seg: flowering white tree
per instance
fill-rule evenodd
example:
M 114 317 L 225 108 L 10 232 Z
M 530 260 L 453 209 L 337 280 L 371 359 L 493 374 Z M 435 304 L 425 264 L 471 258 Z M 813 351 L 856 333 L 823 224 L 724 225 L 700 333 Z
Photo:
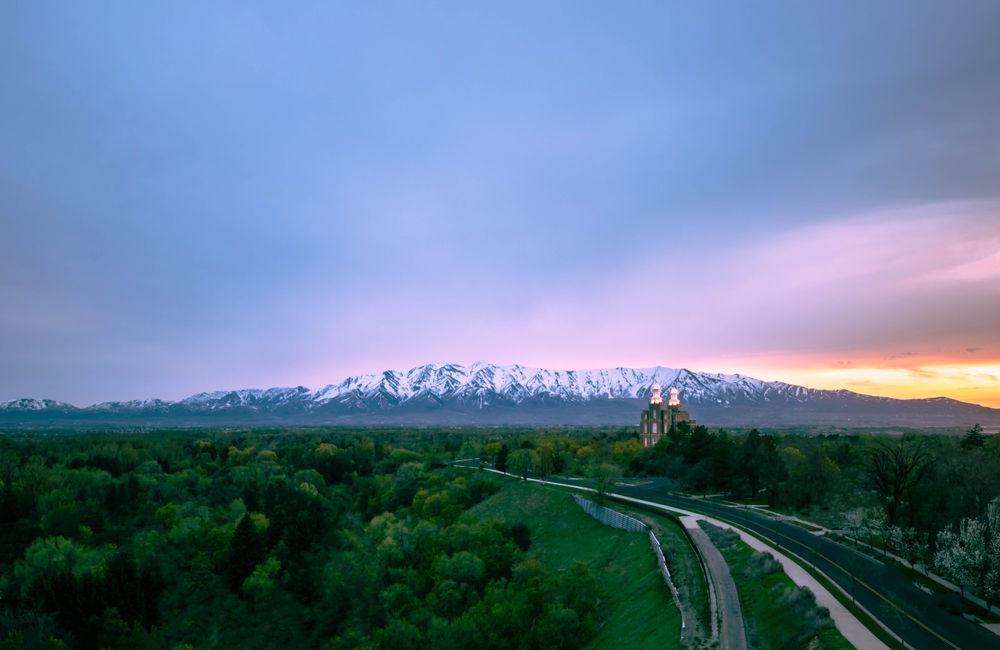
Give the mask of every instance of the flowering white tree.
M 889 537 L 892 548 L 910 564 L 911 568 L 915 568 L 917 562 L 924 563 L 928 550 L 927 535 L 914 529 L 895 526 L 889 530 Z
M 986 516 L 986 526 L 988 537 L 986 541 L 986 569 L 983 576 L 982 595 L 989 610 L 992 603 L 1000 597 L 1000 503 L 993 501 L 988 506 Z
M 844 524 L 856 540 L 860 541 L 863 536 L 868 538 L 869 546 L 874 549 L 873 541 L 875 535 L 885 532 L 887 519 L 885 513 L 879 508 L 858 508 L 845 513 L 843 518 Z
M 886 531 L 887 517 L 884 511 L 878 508 L 869 508 L 864 511 L 864 515 L 861 532 L 868 537 L 869 546 L 874 550 L 874 537 L 881 534 Z
M 978 519 L 961 519 L 957 531 L 951 524 L 938 535 L 938 549 L 934 557 L 935 565 L 939 571 L 958 585 L 964 597 L 966 587 L 975 590 L 983 585 L 987 562 L 986 524 Z
M 1000 501 L 995 500 L 988 505 L 985 515 L 979 519 L 962 519 L 957 529 L 950 526 L 938 535 L 937 551 L 934 556 L 934 562 L 939 571 L 958 584 L 963 595 L 966 587 L 983 597 L 988 609 L 1000 596 Z
M 861 508 L 857 508 L 844 514 L 843 518 L 845 527 L 851 531 L 852 535 L 855 539 L 859 539 L 864 526 L 865 514 L 865 509 Z

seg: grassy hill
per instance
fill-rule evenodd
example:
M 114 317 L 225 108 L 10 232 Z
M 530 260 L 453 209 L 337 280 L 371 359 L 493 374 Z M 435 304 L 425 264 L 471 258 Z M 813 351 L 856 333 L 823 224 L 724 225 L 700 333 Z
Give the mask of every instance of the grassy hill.
M 583 512 L 567 492 L 535 484 L 511 481 L 499 492 L 469 511 L 482 519 L 496 518 L 513 524 L 524 523 L 531 531 L 532 544 L 529 550 L 558 570 L 563 570 L 576 561 L 583 562 L 602 585 L 607 596 L 607 619 L 596 637 L 587 647 L 595 650 L 628 647 L 633 649 L 679 647 L 681 617 L 661 577 L 647 535 L 640 533 L 629 533 L 604 526 Z

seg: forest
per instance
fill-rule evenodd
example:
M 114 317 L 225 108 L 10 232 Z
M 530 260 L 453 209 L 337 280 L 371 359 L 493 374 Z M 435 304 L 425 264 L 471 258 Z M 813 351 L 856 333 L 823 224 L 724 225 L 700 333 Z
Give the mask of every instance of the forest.
M 424 436 L 411 436 L 413 450 L 393 443 L 393 435 L 372 437 L 347 433 L 262 433 L 222 434 L 199 432 L 143 435 L 92 435 L 54 439 L 6 438 L 0 441 L 2 602 L 0 629 L 5 648 L 61 647 L 98 648 L 181 647 L 442 647 L 580 647 L 600 622 L 599 591 L 584 567 L 556 574 L 525 554 L 531 535 L 525 528 L 463 517 L 463 511 L 500 487 L 497 478 L 444 466 Z
M 854 536 L 927 564 L 990 600 L 1000 588 L 1000 513 L 993 504 L 1000 491 L 1000 444 L 975 426 L 963 435 L 815 435 L 714 431 L 684 423 L 652 448 L 644 449 L 631 428 L 551 429 L 426 429 L 186 430 L 139 433 L 46 433 L 15 431 L 0 435 L 0 640 L 4 648 L 365 647 L 504 648 L 583 647 L 604 623 L 601 588 L 583 564 L 555 572 L 531 552 L 532 534 L 527 525 L 473 517 L 467 510 L 500 489 L 501 479 L 492 474 L 450 466 L 451 461 L 474 459 L 523 476 L 668 477 L 681 490 L 760 502 L 853 532 Z M 982 551 L 969 552 L 972 539 Z

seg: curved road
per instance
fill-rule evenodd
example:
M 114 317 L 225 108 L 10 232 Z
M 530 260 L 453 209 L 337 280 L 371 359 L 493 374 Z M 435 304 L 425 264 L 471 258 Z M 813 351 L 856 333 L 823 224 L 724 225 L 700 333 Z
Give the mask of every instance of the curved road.
M 979 625 L 949 613 L 938 605 L 941 597 L 928 594 L 920 590 L 895 567 L 880 563 L 821 536 L 814 535 L 800 527 L 763 517 L 738 507 L 727 506 L 672 494 L 665 480 L 645 479 L 644 484 L 634 485 L 618 484 L 615 489 L 617 493 L 701 513 L 744 527 L 783 549 L 800 556 L 842 587 L 849 594 L 853 592 L 858 602 L 915 649 L 986 650 L 1000 647 L 1000 638 Z M 581 482 L 559 481 L 567 485 L 579 486 Z

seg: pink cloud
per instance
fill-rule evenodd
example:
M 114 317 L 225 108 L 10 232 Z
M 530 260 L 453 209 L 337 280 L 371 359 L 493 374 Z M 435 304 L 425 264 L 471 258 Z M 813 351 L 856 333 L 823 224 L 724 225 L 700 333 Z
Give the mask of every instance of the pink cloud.
M 425 286 L 362 296 L 332 306 L 317 305 L 313 296 L 286 296 L 281 310 L 311 309 L 311 324 L 301 333 L 302 347 L 294 357 L 311 370 L 296 375 L 320 383 L 358 372 L 435 361 L 521 363 L 564 368 L 664 364 L 732 372 L 810 364 L 847 370 L 865 365 L 862 359 L 878 359 L 909 367 L 916 361 L 966 354 L 970 339 L 979 347 L 1000 348 L 1000 292 L 991 284 L 950 272 L 981 253 L 1000 233 L 997 206 L 982 204 L 936 205 L 852 217 L 760 238 L 713 251 L 685 247 L 683 241 L 652 240 L 635 262 L 610 271 L 599 281 L 549 287 L 513 285 L 495 276 L 450 278 L 443 272 Z M 926 277 L 948 278 L 947 287 Z

